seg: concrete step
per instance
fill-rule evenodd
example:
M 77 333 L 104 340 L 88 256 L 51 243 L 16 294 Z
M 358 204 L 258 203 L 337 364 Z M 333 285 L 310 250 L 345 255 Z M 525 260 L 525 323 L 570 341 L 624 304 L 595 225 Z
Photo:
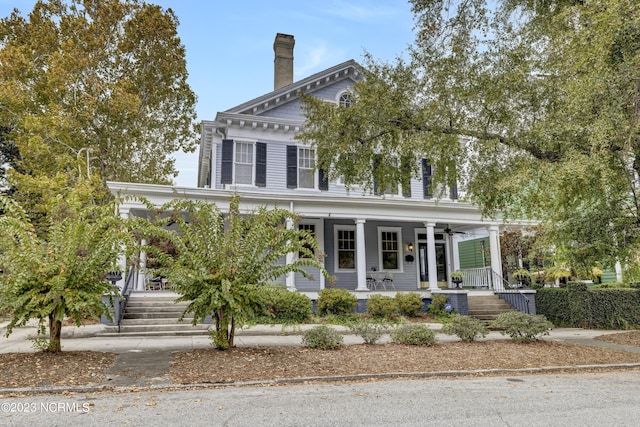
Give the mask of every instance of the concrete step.
M 135 319 L 123 318 L 121 322 L 121 326 L 146 325 L 165 325 L 169 324 L 188 325 L 190 326 L 193 319 L 193 317 L 189 318 L 185 318 L 182 322 L 178 322 L 178 318 L 173 317 L 171 318 L 160 317 L 158 318 L 137 318 Z
M 513 311 L 513 308 L 508 303 L 494 294 L 493 296 L 470 296 L 468 299 L 468 314 L 488 324 L 504 312 Z
M 125 312 L 123 318 L 124 319 L 154 319 L 167 318 L 171 318 L 176 320 L 180 318 L 182 312 L 149 312 L 135 313 Z
M 121 332 L 117 332 L 117 327 L 114 327 L 114 329 L 97 334 L 95 336 L 108 337 L 151 337 L 174 336 L 205 336 L 209 335 L 208 331 L 204 329 L 182 330 L 168 331 L 162 330 L 139 332 L 127 332 L 121 328 Z
M 151 308 L 158 307 L 187 307 L 189 303 L 183 302 L 179 303 L 175 303 L 171 301 L 130 301 L 127 303 L 127 307 L 135 307 L 133 308 L 147 307 Z
M 136 307 L 136 306 L 131 307 L 127 304 L 126 310 L 127 312 L 134 313 L 160 312 L 182 312 L 187 306 L 166 305 L 168 306 L 140 306 Z
M 199 324 L 195 325 L 187 324 L 172 324 L 150 325 L 121 325 L 120 330 L 121 334 L 125 332 L 138 333 L 142 333 L 146 334 L 150 333 L 155 334 L 162 332 L 166 333 L 169 332 L 186 332 L 201 331 L 205 333 L 211 325 L 205 324 Z

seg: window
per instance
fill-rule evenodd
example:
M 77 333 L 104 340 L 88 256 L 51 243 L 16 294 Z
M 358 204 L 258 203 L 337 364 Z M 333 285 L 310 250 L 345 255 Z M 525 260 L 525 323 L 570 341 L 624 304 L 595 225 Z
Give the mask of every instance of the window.
M 263 142 L 252 142 L 236 141 L 229 139 L 222 140 L 222 149 L 220 179 L 220 184 L 230 184 L 253 185 L 260 187 L 266 187 L 267 159 L 267 145 Z
M 249 185 L 253 184 L 254 156 L 254 147 L 252 143 L 240 142 L 236 142 L 235 147 L 234 170 L 235 168 L 235 184 L 245 184 Z
M 402 260 L 401 245 L 401 228 L 383 227 L 378 227 L 379 249 L 379 261 L 382 271 L 401 271 L 402 267 L 401 258 Z
M 355 235 L 356 231 L 355 226 L 335 226 L 335 255 L 336 253 L 335 268 L 336 271 L 356 271 L 356 237 Z
M 299 224 L 298 227 L 299 230 L 307 230 L 315 239 L 316 233 L 316 231 L 315 224 Z M 307 256 L 301 252 L 298 253 L 299 258 L 309 258 L 309 256 Z M 314 253 L 313 249 L 308 245 L 305 244 L 305 247 L 310 250 Z
M 315 150 L 308 148 L 299 148 L 298 155 L 298 184 L 299 188 L 315 188 L 315 177 L 314 173 L 315 165 Z
M 352 103 L 352 99 L 350 94 L 345 92 L 340 95 L 339 100 L 339 106 L 348 108 L 349 107 L 350 107 Z

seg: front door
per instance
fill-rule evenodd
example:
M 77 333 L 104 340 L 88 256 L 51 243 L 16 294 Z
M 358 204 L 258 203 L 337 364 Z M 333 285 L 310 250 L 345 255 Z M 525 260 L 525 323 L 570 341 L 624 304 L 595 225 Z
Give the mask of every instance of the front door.
M 435 243 L 436 258 L 437 278 L 438 282 L 447 282 L 446 261 L 446 248 L 445 243 Z M 420 282 L 428 282 L 429 280 L 428 273 L 429 275 L 429 268 L 427 260 L 427 242 L 418 243 L 418 251 L 420 275 Z

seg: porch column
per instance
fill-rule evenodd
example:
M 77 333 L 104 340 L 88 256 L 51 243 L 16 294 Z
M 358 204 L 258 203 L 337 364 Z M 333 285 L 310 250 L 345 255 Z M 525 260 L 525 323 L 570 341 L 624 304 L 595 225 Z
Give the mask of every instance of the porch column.
M 499 230 L 499 226 L 493 225 L 488 227 L 489 236 L 490 250 L 491 268 L 493 272 L 493 277 L 502 277 L 502 270 L 500 250 Z M 500 290 L 504 289 L 502 281 L 493 280 L 494 289 L 498 289 Z
M 436 224 L 429 222 L 425 223 L 427 235 L 427 261 L 428 271 L 429 291 L 438 290 L 437 271 L 437 266 L 435 244 L 435 235 L 434 231 Z
M 296 289 L 295 282 L 296 284 L 295 276 L 295 272 L 289 272 L 286 276 L 286 288 L 291 291 L 295 291 Z M 288 265 L 294 262 L 295 253 L 289 252 L 286 256 L 286 264 Z M 287 229 L 293 229 L 294 223 L 292 219 L 288 218 L 287 217 L 286 224 Z
M 136 291 L 145 291 L 146 279 L 147 256 L 146 252 L 141 250 L 139 254 L 139 262 L 138 269 Z M 147 239 L 142 239 L 140 243 L 141 247 L 147 245 Z
M 622 282 L 623 278 L 623 275 L 622 266 L 619 260 L 617 260 L 615 264 L 616 279 L 618 282 Z
M 356 291 L 368 291 L 366 279 L 366 273 L 365 232 L 364 225 L 366 221 L 365 219 L 355 219 L 356 227 L 356 251 L 357 257 L 356 261 L 357 263 L 356 267 L 357 275 L 357 286 Z
M 117 259 L 117 264 L 118 268 L 122 271 L 122 279 L 116 282 L 114 283 L 121 293 L 124 288 L 126 283 L 128 273 L 127 266 L 126 247 L 122 247 Z M 129 210 L 119 207 L 119 211 L 117 211 L 121 219 L 125 220 L 129 220 Z

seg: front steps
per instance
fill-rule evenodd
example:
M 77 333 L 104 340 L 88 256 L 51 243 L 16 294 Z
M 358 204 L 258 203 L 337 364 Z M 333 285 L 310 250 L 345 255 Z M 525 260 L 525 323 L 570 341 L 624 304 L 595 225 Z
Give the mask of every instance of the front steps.
M 500 298 L 496 295 L 490 295 L 474 296 L 470 293 L 468 296 L 468 314 L 487 323 L 493 320 L 500 314 L 504 312 L 513 311 L 513 309 L 510 304 Z
M 180 323 L 178 320 L 188 304 L 186 302 L 176 303 L 177 295 L 159 295 L 143 294 L 139 296 L 131 294 L 121 322 L 119 333 L 117 326 L 110 327 L 102 336 L 183 336 L 208 335 L 209 324 L 202 324 L 192 325 L 193 315 L 188 313 Z

